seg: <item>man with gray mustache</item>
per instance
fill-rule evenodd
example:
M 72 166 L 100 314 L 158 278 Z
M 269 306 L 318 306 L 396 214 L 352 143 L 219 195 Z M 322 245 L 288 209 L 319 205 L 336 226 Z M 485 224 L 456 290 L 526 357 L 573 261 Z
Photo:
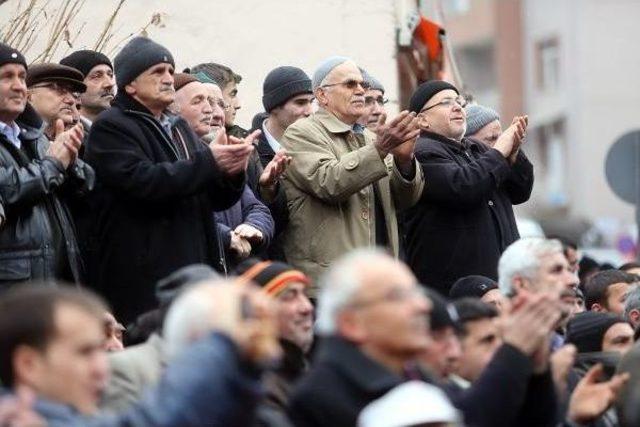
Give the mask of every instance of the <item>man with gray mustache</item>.
M 98 185 L 92 196 L 95 216 L 93 224 L 95 246 L 89 268 L 91 284 L 111 303 L 116 318 L 126 324 L 144 312 L 156 307 L 155 282 L 176 270 L 192 263 L 205 263 L 220 268 L 220 254 L 211 212 L 228 208 L 238 200 L 244 188 L 244 174 L 253 146 L 251 141 L 230 140 L 230 145 L 216 146 L 202 144 L 185 120 L 170 113 L 167 108 L 175 101 L 173 56 L 166 48 L 147 38 L 137 36 L 127 43 L 113 60 L 118 92 L 111 108 L 100 115 L 92 126 L 85 155 L 87 161 L 95 168 Z M 177 127 L 181 129 L 178 136 L 172 130 Z

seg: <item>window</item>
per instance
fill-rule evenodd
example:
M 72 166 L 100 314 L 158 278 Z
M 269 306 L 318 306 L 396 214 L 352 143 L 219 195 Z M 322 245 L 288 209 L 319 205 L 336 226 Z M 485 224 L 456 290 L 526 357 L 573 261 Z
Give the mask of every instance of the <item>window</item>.
M 549 92 L 557 90 L 560 85 L 560 48 L 557 38 L 551 38 L 536 43 L 536 80 L 538 89 L 542 91 Z

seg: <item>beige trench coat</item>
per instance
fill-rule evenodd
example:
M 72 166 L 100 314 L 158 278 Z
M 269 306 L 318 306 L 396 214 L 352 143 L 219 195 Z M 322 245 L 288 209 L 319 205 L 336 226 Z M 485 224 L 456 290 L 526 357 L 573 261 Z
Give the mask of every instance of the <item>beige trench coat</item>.
M 409 208 L 420 198 L 424 184 L 422 170 L 416 162 L 416 176 L 410 181 L 403 179 L 391 155 L 382 160 L 373 143 L 374 136 L 372 132 L 356 133 L 352 128 L 327 111 L 321 109 L 310 117 L 299 120 L 288 128 L 281 143 L 293 159 L 282 180 L 288 201 L 289 223 L 284 233 L 284 251 L 288 262 L 309 275 L 317 285 L 318 278 L 331 262 L 353 249 L 375 245 L 375 214 L 373 185 L 377 185 L 384 213 L 390 247 L 394 256 L 398 257 L 399 243 L 396 210 Z M 314 284 L 311 294 L 315 296 L 316 289 Z

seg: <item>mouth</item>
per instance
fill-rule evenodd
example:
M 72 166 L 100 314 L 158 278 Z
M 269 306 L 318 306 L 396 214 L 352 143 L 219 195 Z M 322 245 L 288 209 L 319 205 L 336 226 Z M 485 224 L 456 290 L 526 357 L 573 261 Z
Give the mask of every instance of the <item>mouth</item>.
M 211 125 L 212 121 L 211 117 L 205 117 L 199 121 L 199 122 L 207 125 Z
M 464 122 L 464 118 L 460 117 L 456 118 L 452 118 L 451 121 L 460 122 Z
M 113 99 L 114 97 L 115 96 L 111 93 L 107 93 L 109 94 L 104 94 L 100 96 L 103 98 Z

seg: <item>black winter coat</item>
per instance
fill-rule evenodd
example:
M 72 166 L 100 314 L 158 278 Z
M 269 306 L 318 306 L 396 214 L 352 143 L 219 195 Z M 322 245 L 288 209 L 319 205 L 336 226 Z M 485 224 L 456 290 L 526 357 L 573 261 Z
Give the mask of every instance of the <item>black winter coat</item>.
M 506 247 L 519 238 L 512 206 L 529 200 L 533 185 L 533 167 L 521 150 L 513 167 L 498 151 L 471 139 L 464 138 L 460 144 L 438 134 L 423 131 L 416 144 L 415 155 L 423 170 L 425 179 L 425 187 L 420 201 L 405 212 L 401 220 L 406 244 L 407 261 L 421 283 L 436 289 L 446 295 L 454 282 L 461 277 L 474 274 L 497 279 L 497 266 L 500 255 Z
M 302 377 L 290 400 L 290 419 L 296 427 L 356 427 L 357 418 L 361 410 L 368 404 L 404 381 L 405 380 L 365 355 L 353 344 L 341 338 L 331 337 L 323 341 L 318 358 L 307 375 Z
M 538 375 L 533 375 L 533 365 L 530 358 L 509 344 L 503 344 L 497 351 L 479 378 L 465 390 L 452 383 L 442 386 L 453 404 L 463 413 L 466 427 L 552 427 L 556 425 L 557 416 L 556 411 L 557 404 L 555 389 L 550 372 Z
M 74 227 L 66 202 L 85 193 L 93 187 L 95 178 L 94 171 L 79 159 L 66 170 L 58 160 L 46 155 L 50 143 L 43 132 L 44 123 L 32 107 L 28 104 L 16 121 L 21 130 L 19 137 L 22 149 L 17 149 L 0 133 L 0 198 L 5 208 L 6 222 L 0 228 L 0 287 L 10 283 L 32 280 L 43 281 L 61 280 L 81 284 L 83 277 L 83 269 Z
M 207 263 L 219 269 L 220 254 L 212 212 L 230 207 L 240 198 L 244 184 L 243 175 L 232 179 L 221 174 L 210 150 L 200 142 L 184 120 L 178 119 L 176 123 L 189 154 L 188 160 L 177 150 L 168 133 L 145 107 L 124 93 L 116 96 L 113 107 L 99 115 L 91 128 L 85 159 L 96 169 L 98 184 L 94 196 L 96 219 L 94 223 L 95 249 L 91 278 L 96 289 L 106 297 L 120 321 L 127 322 L 134 320 L 136 316 L 157 306 L 154 290 L 156 282 L 177 269 L 193 263 Z

